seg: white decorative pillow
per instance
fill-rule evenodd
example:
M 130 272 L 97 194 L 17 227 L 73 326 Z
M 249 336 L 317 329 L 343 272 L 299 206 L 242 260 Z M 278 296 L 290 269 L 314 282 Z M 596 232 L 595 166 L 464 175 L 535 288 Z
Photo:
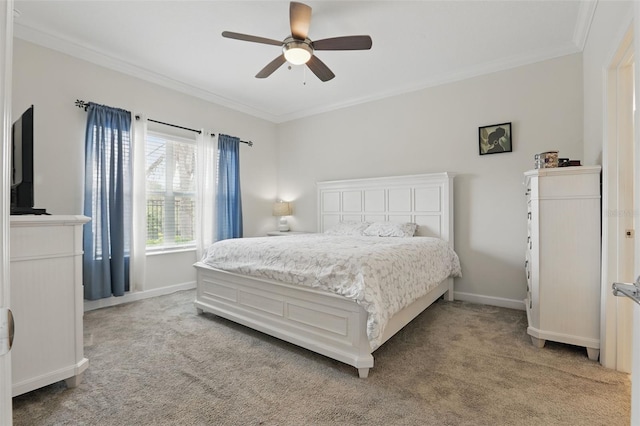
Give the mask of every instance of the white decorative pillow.
M 367 236 L 390 237 L 413 237 L 417 229 L 417 223 L 404 223 L 382 222 L 374 222 L 363 231 L 363 235 Z
M 348 221 L 346 222 L 341 222 L 334 226 L 324 231 L 324 233 L 328 235 L 341 236 L 345 236 L 362 235 L 363 231 L 370 225 L 370 222 L 362 222 Z

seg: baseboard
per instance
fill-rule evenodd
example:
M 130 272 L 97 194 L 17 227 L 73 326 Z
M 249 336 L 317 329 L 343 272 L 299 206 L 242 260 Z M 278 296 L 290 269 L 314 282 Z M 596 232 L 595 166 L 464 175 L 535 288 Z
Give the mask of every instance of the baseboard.
M 85 312 L 106 307 L 116 306 L 117 305 L 169 294 L 179 291 L 194 289 L 196 288 L 196 282 L 194 281 L 159 288 L 150 290 L 126 293 L 126 294 L 120 297 L 113 297 L 90 301 L 85 299 L 84 304 L 84 310 Z
M 454 292 L 454 296 L 455 300 L 457 300 L 474 303 L 507 308 L 519 310 L 525 310 L 525 303 L 521 300 L 515 300 L 497 297 L 494 297 L 462 292 Z
M 150 290 L 128 293 L 120 297 L 114 297 L 90 301 L 84 300 L 84 312 L 102 308 L 164 295 L 173 293 L 177 291 L 195 289 L 196 287 L 196 282 L 189 282 Z M 520 310 L 525 310 L 525 306 L 523 301 L 475 294 L 462 292 L 454 292 L 455 300 L 458 300 L 472 303 L 488 305 Z

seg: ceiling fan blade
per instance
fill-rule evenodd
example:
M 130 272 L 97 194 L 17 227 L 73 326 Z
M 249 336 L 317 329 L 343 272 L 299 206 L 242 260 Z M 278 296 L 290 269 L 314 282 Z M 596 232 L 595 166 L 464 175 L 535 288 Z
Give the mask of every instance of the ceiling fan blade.
M 307 63 L 308 68 L 322 81 L 325 82 L 330 80 L 334 78 L 335 74 L 319 59 L 314 55 L 313 55 Z
M 283 64 L 287 61 L 282 53 L 281 55 L 277 57 L 263 68 L 255 77 L 258 78 L 265 78 L 269 76 Z
M 226 31 L 222 32 L 223 37 L 245 41 L 280 46 L 284 45 L 282 41 L 261 37 L 232 32 Z
M 372 48 L 372 40 L 370 36 L 366 35 L 356 35 L 354 36 L 347 36 L 323 39 L 312 42 L 313 50 L 367 50 Z
M 311 7 L 302 3 L 296 2 L 290 2 L 290 19 L 291 35 L 295 38 L 301 40 L 305 40 L 308 36 L 309 29 L 312 11 Z

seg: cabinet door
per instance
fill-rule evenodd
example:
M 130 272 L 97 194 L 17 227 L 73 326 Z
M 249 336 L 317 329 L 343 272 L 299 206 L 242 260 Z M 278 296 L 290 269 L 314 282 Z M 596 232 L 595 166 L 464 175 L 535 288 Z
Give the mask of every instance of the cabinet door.
M 11 116 L 11 99 L 10 92 L 11 84 L 13 27 L 11 18 L 13 14 L 13 0 L 8 0 L 0 3 L 0 53 L 0 118 L 0 157 L 2 165 L 2 170 L 0 174 L 0 256 L 3 266 L 0 270 L 0 309 L 10 307 L 9 273 L 6 268 L 9 264 L 9 208 L 8 201 L 9 175 L 10 131 L 9 124 L 12 123 Z M 12 425 L 12 395 L 11 364 L 12 356 L 10 352 L 0 356 L 0 425 Z
M 16 338 L 14 342 L 12 362 L 12 394 L 15 396 L 61 380 L 67 380 L 68 386 L 74 386 L 80 381 L 81 375 L 88 365 L 88 360 L 84 358 L 82 320 L 83 308 L 81 267 L 82 263 L 81 238 L 82 225 L 88 218 L 72 216 L 54 216 L 40 217 L 12 217 L 10 230 L 11 252 L 11 283 L 12 303 L 16 320 Z

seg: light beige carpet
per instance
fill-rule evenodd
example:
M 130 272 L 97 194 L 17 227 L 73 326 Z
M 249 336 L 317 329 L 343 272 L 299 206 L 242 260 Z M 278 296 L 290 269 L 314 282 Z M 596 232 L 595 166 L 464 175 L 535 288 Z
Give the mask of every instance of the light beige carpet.
M 184 291 L 175 294 L 85 313 L 85 355 L 91 362 L 80 387 L 68 390 L 62 382 L 14 398 L 14 425 L 514 425 L 628 425 L 630 417 L 630 377 L 605 368 L 587 358 L 585 349 L 550 342 L 541 350 L 532 346 L 526 332 L 525 312 L 458 302 L 439 301 L 374 353 L 375 365 L 367 379 L 358 379 L 356 369 L 208 314 L 197 316 L 193 307 L 194 291 Z

